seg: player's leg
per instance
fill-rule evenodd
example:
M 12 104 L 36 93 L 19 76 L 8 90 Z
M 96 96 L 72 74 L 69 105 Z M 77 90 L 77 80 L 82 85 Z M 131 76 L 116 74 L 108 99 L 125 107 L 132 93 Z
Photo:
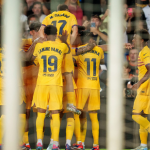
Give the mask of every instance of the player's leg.
M 30 113 L 30 109 L 26 109 L 26 125 L 24 134 L 23 139 L 24 143 L 25 143 L 28 150 L 31 150 L 29 142 L 28 132 L 29 130 L 29 123 Z
M 99 123 L 97 115 L 97 111 L 89 111 L 89 115 L 91 120 L 92 126 L 92 132 L 94 141 L 93 144 L 93 150 L 95 150 L 99 149 Z
M 67 120 L 66 133 L 66 148 L 64 149 L 68 150 L 71 150 L 71 142 L 74 131 L 74 114 L 71 112 L 67 112 L 66 115 Z
M 87 127 L 87 120 L 86 113 L 84 110 L 80 116 L 81 130 L 81 141 L 83 146 L 83 150 L 85 150 L 85 143 L 83 142 L 85 142 Z
M 50 86 L 50 93 L 49 108 L 50 112 L 51 110 L 52 116 L 52 127 L 53 125 L 52 130 L 53 144 L 53 148 L 51 149 L 55 150 L 58 150 L 59 148 L 59 139 L 60 123 L 60 112 L 62 109 L 62 105 L 63 91 L 62 87 L 58 86 Z
M 99 150 L 99 126 L 98 115 L 97 110 L 100 110 L 100 94 L 99 89 L 92 89 L 91 88 L 90 93 L 88 104 L 88 108 L 89 114 L 91 120 L 92 126 L 92 131 L 94 142 L 93 141 L 93 146 L 92 150 Z
M 76 92 L 77 99 L 76 100 L 77 109 L 82 110 L 83 110 L 84 107 L 89 97 L 89 90 L 87 89 L 77 89 Z M 83 149 L 83 147 L 81 139 L 81 127 L 80 116 L 78 115 L 74 115 L 75 121 L 75 132 L 76 140 L 76 144 L 74 144 L 74 148 L 77 149 Z M 82 116 L 83 111 L 81 114 Z
M 134 149 L 144 150 L 142 149 L 147 150 L 147 145 L 146 147 L 147 139 L 147 135 L 149 131 L 150 122 L 148 120 L 144 114 L 146 109 L 148 108 L 147 105 L 148 107 L 148 102 L 149 100 L 147 96 L 139 95 L 138 94 L 134 102 L 133 110 L 132 115 L 132 119 L 140 125 L 140 129 L 139 131 L 140 133 L 141 145 L 138 147 Z M 147 112 L 146 113 L 147 115 Z
M 45 117 L 46 109 L 38 108 L 37 112 L 38 110 L 37 114 L 36 125 L 37 139 L 37 150 L 42 150 L 43 146 L 43 130 Z
M 20 145 L 22 149 L 26 149 L 26 146 L 23 140 L 23 136 L 25 132 L 26 118 L 25 108 L 26 106 L 25 101 L 24 103 L 24 100 L 20 106 L 21 110 L 20 115 Z

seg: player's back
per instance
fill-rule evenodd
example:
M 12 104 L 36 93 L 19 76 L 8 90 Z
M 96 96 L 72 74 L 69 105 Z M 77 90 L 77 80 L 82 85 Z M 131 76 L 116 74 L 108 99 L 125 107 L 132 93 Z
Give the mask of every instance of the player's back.
M 47 26 L 48 25 L 54 25 L 57 29 L 57 35 L 62 35 L 63 29 L 65 32 L 65 30 L 67 31 L 69 35 L 67 41 L 69 45 L 70 43 L 70 37 L 71 31 L 73 26 L 77 25 L 77 21 L 75 16 L 69 12 L 67 11 L 58 11 L 56 12 L 56 11 L 46 17 L 43 21 L 42 24 L 43 25 Z
M 77 61 L 78 73 L 77 84 L 77 88 L 85 88 L 96 89 L 100 89 L 99 76 L 99 70 L 101 58 L 102 59 L 104 58 L 104 54 L 102 49 L 97 46 L 95 46 L 92 50 L 88 52 L 78 56 Z M 85 46 L 84 44 L 83 46 Z
M 32 55 L 36 56 L 39 63 L 39 70 L 37 82 L 37 85 L 55 85 L 62 86 L 62 73 L 61 69 L 62 65 L 62 61 L 64 56 L 64 54 L 68 52 L 68 48 L 66 44 L 54 41 L 45 41 L 47 42 L 39 43 L 37 44 L 35 48 L 34 54 Z

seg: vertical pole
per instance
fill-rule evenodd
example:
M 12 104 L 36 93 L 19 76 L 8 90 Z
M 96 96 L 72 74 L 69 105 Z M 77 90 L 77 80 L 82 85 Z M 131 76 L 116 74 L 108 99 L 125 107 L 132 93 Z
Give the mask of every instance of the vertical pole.
M 5 0 L 4 2 L 4 6 L 2 11 L 3 17 L 3 44 L 5 61 L 4 62 L 4 72 L 5 70 L 4 79 L 4 104 L 5 104 L 3 112 L 5 116 L 4 121 L 4 150 L 8 150 L 12 149 L 17 150 L 19 146 L 19 141 L 18 143 L 19 137 L 19 131 L 20 133 L 19 126 L 19 110 L 20 96 L 19 92 L 20 90 L 19 85 L 21 80 L 20 75 L 20 65 L 19 56 L 21 29 L 20 17 L 21 9 L 20 0 Z
M 109 51 L 108 55 L 109 59 L 108 68 L 108 92 L 107 113 L 107 149 L 110 150 L 121 150 L 123 147 L 123 141 L 122 143 L 123 137 L 123 94 L 122 81 L 123 57 L 123 23 L 122 25 L 123 19 L 123 1 L 121 0 L 109 0 L 110 9 L 109 10 L 110 19 L 109 22 Z

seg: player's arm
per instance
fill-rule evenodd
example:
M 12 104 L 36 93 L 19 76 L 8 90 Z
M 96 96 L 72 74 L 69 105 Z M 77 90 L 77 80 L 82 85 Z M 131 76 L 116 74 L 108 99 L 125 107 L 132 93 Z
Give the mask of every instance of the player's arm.
M 92 42 L 88 43 L 86 46 L 77 48 L 76 51 L 76 55 L 80 55 L 84 53 L 88 52 L 93 49 L 96 45 L 96 43 L 93 39 Z
M 140 80 L 135 84 L 132 86 L 132 89 L 137 89 L 141 86 L 140 85 L 147 81 L 150 77 L 150 64 L 149 64 L 145 65 L 145 66 L 147 70 L 147 71 L 141 80 Z
M 76 25 L 72 27 L 72 32 L 70 41 L 72 46 L 73 42 L 74 43 L 77 37 L 78 33 L 78 27 Z
M 38 32 L 39 32 L 39 36 L 45 38 L 44 31 L 45 26 L 43 25 L 41 25 L 41 26 Z
M 37 43 L 43 43 L 45 40 L 46 39 L 41 37 L 35 40 L 34 41 L 30 47 L 27 52 L 21 51 L 21 57 L 22 61 L 35 61 L 33 60 L 37 57 L 33 56 L 33 54 L 34 50 Z

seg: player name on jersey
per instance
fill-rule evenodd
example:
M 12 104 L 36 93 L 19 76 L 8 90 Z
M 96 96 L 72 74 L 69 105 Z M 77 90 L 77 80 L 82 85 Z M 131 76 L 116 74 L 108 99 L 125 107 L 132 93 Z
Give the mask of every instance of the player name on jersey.
M 81 54 L 83 55 L 87 53 L 91 53 L 95 54 L 99 56 L 100 54 L 100 53 L 94 50 L 92 50 L 88 52 Z
M 55 17 L 65 17 L 67 18 L 71 17 L 64 13 L 60 14 L 55 14 L 49 18 L 51 19 Z
M 41 48 L 38 52 L 39 54 L 45 51 L 54 51 L 60 54 L 61 56 L 62 52 L 62 51 L 54 47 L 43 47 L 45 48 Z

